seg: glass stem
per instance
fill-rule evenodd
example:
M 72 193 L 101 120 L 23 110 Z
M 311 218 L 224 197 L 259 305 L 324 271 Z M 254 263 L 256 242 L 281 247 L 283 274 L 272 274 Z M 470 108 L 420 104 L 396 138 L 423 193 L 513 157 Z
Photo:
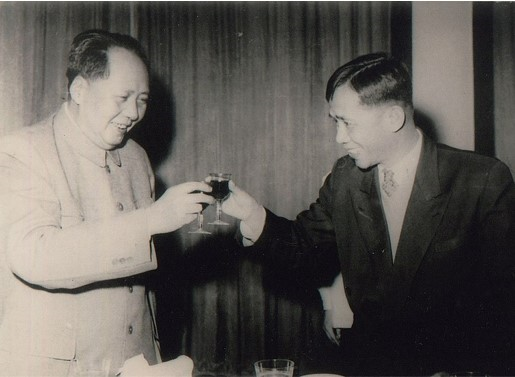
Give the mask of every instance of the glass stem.
M 197 214 L 198 227 L 201 231 L 203 228 L 203 214 L 204 213 L 200 212 L 198 213 Z
M 218 221 L 221 221 L 221 203 L 218 199 L 216 202 L 216 217 Z

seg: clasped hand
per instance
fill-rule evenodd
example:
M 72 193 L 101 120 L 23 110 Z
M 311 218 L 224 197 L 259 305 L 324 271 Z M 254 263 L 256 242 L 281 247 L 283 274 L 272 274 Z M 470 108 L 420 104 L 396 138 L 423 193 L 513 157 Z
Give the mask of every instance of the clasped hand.
M 160 234 L 175 231 L 184 225 L 189 223 L 196 218 L 196 214 L 202 210 L 202 203 L 212 204 L 214 201 L 213 197 L 202 192 L 211 192 L 212 188 L 205 182 L 187 182 L 169 188 L 162 196 L 147 209 L 148 226 L 151 234 Z
M 147 209 L 148 226 L 151 234 L 158 234 L 172 232 L 189 223 L 196 218 L 196 214 L 202 210 L 201 203 L 212 204 L 215 198 L 207 194 L 213 190 L 207 182 L 187 182 L 169 188 L 162 196 Z M 244 221 L 249 219 L 252 215 L 259 211 L 261 207 L 254 198 L 230 181 L 229 186 L 231 193 L 228 199 L 223 202 L 222 209 L 224 213 Z
M 254 198 L 234 184 L 234 182 L 230 180 L 229 187 L 231 193 L 228 199 L 223 202 L 222 207 L 222 211 L 227 214 L 231 216 L 239 219 L 243 221 L 248 220 L 250 217 L 261 209 L 260 205 Z
M 331 309 L 326 309 L 324 312 L 324 320 L 323 329 L 330 341 L 335 344 L 340 345 L 342 329 L 340 328 L 334 328 L 333 325 L 333 310 Z

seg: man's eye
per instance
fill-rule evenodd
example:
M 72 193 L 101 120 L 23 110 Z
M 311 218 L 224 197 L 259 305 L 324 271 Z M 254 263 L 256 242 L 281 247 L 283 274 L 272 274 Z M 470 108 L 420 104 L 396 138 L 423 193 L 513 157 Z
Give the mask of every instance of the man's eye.
M 138 102 L 143 105 L 147 105 L 149 101 L 149 99 L 147 98 L 141 98 L 137 100 L 139 101 Z

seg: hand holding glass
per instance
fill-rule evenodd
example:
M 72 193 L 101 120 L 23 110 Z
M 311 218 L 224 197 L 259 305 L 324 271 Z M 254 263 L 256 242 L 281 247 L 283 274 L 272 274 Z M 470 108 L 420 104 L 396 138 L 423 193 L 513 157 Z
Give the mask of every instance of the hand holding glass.
M 188 232 L 188 233 L 205 234 L 210 234 L 212 233 L 203 229 L 203 210 L 209 206 L 209 204 L 207 203 L 201 202 L 202 207 L 201 211 L 197 213 L 197 229 Z M 198 190 L 196 190 L 191 193 L 202 193 L 202 191 Z M 205 193 L 209 195 L 211 194 L 209 193 Z
M 229 186 L 229 182 L 231 178 L 231 174 L 227 173 L 210 173 L 210 179 L 209 183 L 212 188 L 212 192 L 208 194 L 213 196 L 216 201 L 216 220 L 208 224 L 215 225 L 229 225 L 229 224 L 221 220 L 221 205 L 224 200 L 228 197 L 230 193 Z

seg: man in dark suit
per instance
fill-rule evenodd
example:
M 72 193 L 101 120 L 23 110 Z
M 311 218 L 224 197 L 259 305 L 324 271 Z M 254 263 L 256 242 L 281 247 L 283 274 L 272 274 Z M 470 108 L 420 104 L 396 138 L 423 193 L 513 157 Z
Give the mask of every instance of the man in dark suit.
M 258 204 L 253 198 L 233 184 L 231 197 L 224 203 L 224 212 L 242 220 L 240 226 L 244 245 L 250 245 L 275 265 L 289 268 L 291 275 L 319 286 L 330 283 L 338 272 L 342 272 L 347 299 L 354 314 L 354 325 L 341 338 L 343 374 L 378 375 L 428 375 L 443 371 L 473 370 L 493 374 L 514 374 L 515 343 L 515 186 L 508 167 L 496 159 L 434 143 L 417 128 L 413 119 L 412 86 L 409 73 L 401 62 L 384 54 L 370 54 L 356 59 L 339 68 L 328 81 L 326 96 L 337 130 L 336 141 L 344 146 L 349 154 L 338 160 L 320 190 L 319 198 L 293 221 L 278 217 Z

